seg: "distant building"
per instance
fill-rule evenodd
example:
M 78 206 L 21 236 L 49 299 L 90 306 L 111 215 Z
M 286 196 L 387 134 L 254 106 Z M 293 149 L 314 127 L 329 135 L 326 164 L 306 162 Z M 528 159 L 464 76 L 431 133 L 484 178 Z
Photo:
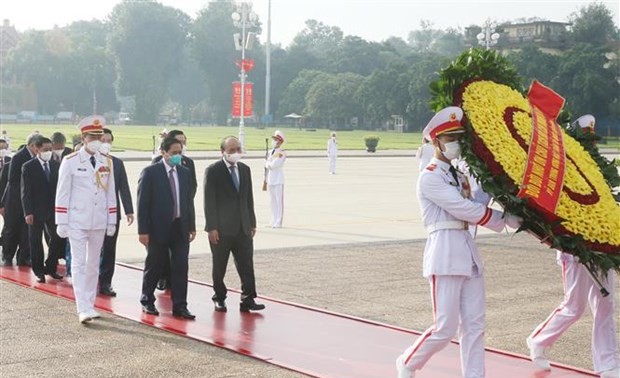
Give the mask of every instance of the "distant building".
M 4 18 L 2 26 L 0 26 L 0 68 L 3 68 L 5 60 L 9 51 L 16 46 L 19 40 L 19 35 L 15 27 L 10 25 L 10 21 Z
M 498 27 L 501 31 L 500 43 L 503 49 L 517 49 L 527 44 L 533 44 L 550 53 L 559 53 L 567 48 L 568 36 L 568 23 L 548 21 L 536 21 L 532 22 L 515 24 L 505 24 Z

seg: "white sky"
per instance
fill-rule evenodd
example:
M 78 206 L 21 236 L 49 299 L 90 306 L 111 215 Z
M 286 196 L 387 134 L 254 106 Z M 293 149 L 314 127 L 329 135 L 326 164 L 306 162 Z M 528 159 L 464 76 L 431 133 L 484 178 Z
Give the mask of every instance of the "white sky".
M 406 38 L 409 31 L 419 28 L 420 20 L 430 20 L 436 28 L 443 29 L 450 27 L 464 27 L 474 24 L 481 25 L 488 18 L 494 21 L 507 21 L 525 17 L 538 17 L 554 21 L 567 21 L 572 13 L 577 11 L 583 6 L 596 1 L 578 0 L 490 0 L 467 1 L 445 0 L 272 0 L 272 42 L 288 45 L 295 35 L 304 28 L 304 21 L 308 19 L 316 19 L 328 25 L 340 27 L 346 35 L 356 35 L 368 40 L 379 41 L 391 36 Z M 21 31 L 28 29 L 49 29 L 55 25 L 62 26 L 78 20 L 104 19 L 119 0 L 78 1 L 74 0 L 4 0 L 0 6 L 0 18 L 9 19 L 11 24 Z M 209 2 L 205 0 L 159 0 L 164 4 L 178 8 L 192 17 Z M 259 16 L 265 27 L 261 40 L 266 40 L 267 0 L 253 0 L 254 10 Z M 620 1 L 602 1 L 612 13 L 617 27 L 620 23 Z

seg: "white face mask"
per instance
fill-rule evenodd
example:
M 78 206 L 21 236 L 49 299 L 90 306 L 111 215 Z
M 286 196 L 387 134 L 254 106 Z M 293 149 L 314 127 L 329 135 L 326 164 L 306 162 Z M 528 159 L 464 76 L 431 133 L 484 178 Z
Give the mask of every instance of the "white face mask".
M 40 159 L 46 162 L 50 161 L 50 160 L 52 156 L 52 151 L 45 151 L 39 153 Z
M 234 153 L 232 154 L 224 154 L 225 158 L 229 163 L 234 164 L 241 160 L 242 156 L 242 154 L 240 153 Z
M 98 152 L 102 144 L 100 140 L 94 140 L 87 143 L 86 146 L 92 153 Z
M 271 144 L 272 148 L 277 148 L 278 146 L 278 142 L 277 140 L 273 140 L 272 138 Z
M 461 147 L 458 141 L 452 141 L 454 142 L 443 143 L 445 149 L 442 153 L 446 159 L 451 160 L 458 158 L 461 154 Z
M 102 143 L 100 147 L 99 148 L 99 152 L 104 155 L 108 155 L 110 153 L 111 149 L 111 144 L 109 143 Z
M 59 158 L 61 158 L 64 151 L 64 149 L 59 149 L 51 151 Z
M 0 149 L 0 157 L 4 157 L 6 156 L 8 152 L 7 149 Z
M 187 146 L 185 145 L 183 145 L 182 148 L 182 155 L 186 155 L 188 150 Z

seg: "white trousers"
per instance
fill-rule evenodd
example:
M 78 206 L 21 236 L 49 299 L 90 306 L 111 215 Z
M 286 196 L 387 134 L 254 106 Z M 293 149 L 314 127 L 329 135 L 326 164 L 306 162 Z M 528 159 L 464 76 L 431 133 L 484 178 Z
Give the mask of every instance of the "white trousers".
M 335 155 L 330 155 L 328 156 L 329 162 L 329 172 L 331 173 L 335 173 L 336 168 L 336 164 L 337 156 Z
M 71 248 L 71 262 L 72 282 L 78 313 L 82 313 L 88 311 L 93 310 L 96 297 L 99 272 L 100 255 L 105 235 L 105 229 L 99 230 L 83 230 L 71 229 L 68 234 Z
M 269 185 L 270 200 L 270 204 L 271 208 L 272 218 L 271 226 L 275 228 L 282 227 L 284 199 L 283 198 L 283 185 Z
M 462 276 L 448 276 L 434 275 L 429 278 L 431 286 L 431 294 L 434 316 L 434 324 L 421 335 L 402 355 L 405 365 L 412 370 L 420 370 L 434 354 L 445 348 L 459 331 L 461 366 L 462 376 L 466 378 L 481 378 L 485 376 L 484 357 L 485 296 L 484 278 L 480 275 L 470 277 Z
M 602 284 L 610 293 L 608 297 L 603 297 L 584 266 L 578 262 L 570 261 L 562 261 L 562 265 L 564 289 L 564 300 L 550 315 L 545 321 L 536 327 L 530 337 L 534 346 L 546 348 L 551 347 L 560 336 L 575 322 L 580 319 L 589 303 L 593 316 L 592 341 L 592 358 L 595 371 L 600 372 L 620 367 L 619 351 L 616 335 L 616 326 L 614 318 L 615 276 L 614 271 L 609 271 L 607 280 L 601 280 Z

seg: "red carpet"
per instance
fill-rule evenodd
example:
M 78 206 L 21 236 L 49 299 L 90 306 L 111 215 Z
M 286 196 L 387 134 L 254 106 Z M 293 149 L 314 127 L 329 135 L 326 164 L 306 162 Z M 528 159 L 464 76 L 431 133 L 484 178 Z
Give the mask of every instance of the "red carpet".
M 142 314 L 139 302 L 142 274 L 139 268 L 123 265 L 117 265 L 114 282 L 118 294 L 117 298 L 98 297 L 97 308 L 119 316 L 224 348 L 292 370 L 318 377 L 364 377 L 373 378 L 396 377 L 394 359 L 417 338 L 418 333 L 413 331 L 268 298 L 259 298 L 268 307 L 261 313 L 239 313 L 237 306 L 239 299 L 238 293 L 230 292 L 228 300 L 229 309 L 227 313 L 214 313 L 211 300 L 212 290 L 209 285 L 193 281 L 189 283 L 188 307 L 198 318 L 194 321 L 184 321 L 173 318 L 170 313 L 170 301 L 167 294 L 160 294 L 156 304 L 161 313 L 159 317 Z M 517 378 L 534 377 L 539 378 L 586 377 L 597 376 L 589 372 L 561 365 L 554 365 L 551 372 L 537 371 L 525 357 L 487 348 L 486 357 L 487 377 Z M 0 267 L 0 278 L 53 295 L 73 300 L 73 291 L 67 280 L 60 281 L 50 280 L 45 284 L 38 284 L 29 268 Z M 415 376 L 422 378 L 446 378 L 460 377 L 460 366 L 457 343 L 452 343 L 429 362 L 423 371 Z

